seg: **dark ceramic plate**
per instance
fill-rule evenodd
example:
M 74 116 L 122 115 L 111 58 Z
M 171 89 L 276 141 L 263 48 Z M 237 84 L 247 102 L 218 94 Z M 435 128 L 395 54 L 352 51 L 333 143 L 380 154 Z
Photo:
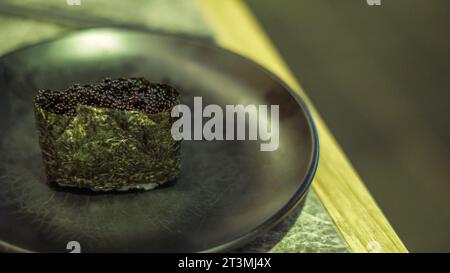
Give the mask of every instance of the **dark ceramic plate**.
M 0 246 L 5 250 L 66 251 L 68 241 L 79 241 L 82 252 L 114 251 L 127 252 L 174 252 L 227 251 L 242 245 L 272 227 L 286 216 L 306 195 L 317 165 L 318 153 L 318 140 L 310 115 L 299 97 L 278 79 L 257 65 L 242 57 L 202 41 L 168 35 L 151 35 L 146 33 L 109 29 L 98 29 L 80 32 L 11 53 L 0 60 Z M 280 144 L 278 150 L 271 152 L 260 152 L 260 141 L 183 141 L 181 175 L 177 181 L 153 191 L 115 194 L 103 194 L 52 188 L 46 184 L 41 156 L 35 128 L 32 101 L 37 89 L 63 89 L 75 83 L 92 83 L 107 77 L 126 77 L 143 76 L 153 81 L 167 81 L 182 90 L 182 103 L 193 106 L 193 96 L 203 96 L 203 105 L 252 104 L 280 105 Z

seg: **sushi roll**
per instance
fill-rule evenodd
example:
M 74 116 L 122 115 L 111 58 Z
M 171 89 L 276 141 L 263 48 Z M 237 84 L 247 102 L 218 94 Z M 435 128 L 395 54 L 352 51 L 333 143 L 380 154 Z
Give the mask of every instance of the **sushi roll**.
M 174 120 L 171 116 L 171 109 L 179 103 L 179 92 L 174 88 L 164 84 L 152 83 L 142 78 L 122 79 L 106 79 L 95 85 L 75 85 L 63 91 L 41 90 L 35 97 L 34 104 L 38 134 L 48 182 L 67 187 L 85 188 L 95 191 L 126 191 L 132 189 L 150 190 L 177 177 L 180 171 L 180 142 L 173 139 L 170 131 Z

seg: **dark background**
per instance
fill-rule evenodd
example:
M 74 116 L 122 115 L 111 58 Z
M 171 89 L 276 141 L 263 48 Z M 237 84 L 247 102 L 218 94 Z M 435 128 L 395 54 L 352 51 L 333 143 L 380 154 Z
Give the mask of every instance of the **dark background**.
M 410 251 L 450 251 L 450 164 L 449 160 L 450 144 L 450 110 L 450 0 L 382 0 L 382 6 L 370 6 L 363 0 L 246 0 L 249 6 L 269 35 L 340 143 L 382 209 Z

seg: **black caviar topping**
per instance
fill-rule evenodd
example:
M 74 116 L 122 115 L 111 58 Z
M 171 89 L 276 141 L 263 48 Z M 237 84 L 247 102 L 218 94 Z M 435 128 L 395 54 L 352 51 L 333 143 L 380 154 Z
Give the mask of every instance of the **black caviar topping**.
M 106 108 L 122 110 L 132 110 L 141 111 L 150 114 L 166 111 L 171 108 L 177 103 L 178 97 L 178 92 L 171 86 L 164 84 L 152 83 L 143 78 L 115 79 L 106 78 L 98 84 L 88 85 L 82 85 L 76 84 L 69 88 L 63 91 L 59 91 L 43 90 L 39 91 L 35 99 L 36 104 L 46 110 L 53 113 L 75 116 L 77 106 L 81 104 L 101 108 Z

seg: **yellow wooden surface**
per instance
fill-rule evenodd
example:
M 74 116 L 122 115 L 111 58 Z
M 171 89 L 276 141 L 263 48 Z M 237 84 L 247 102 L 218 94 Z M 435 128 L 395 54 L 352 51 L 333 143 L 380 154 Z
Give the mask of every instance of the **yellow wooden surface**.
M 320 149 L 319 166 L 312 185 L 316 192 L 350 248 L 354 252 L 408 252 L 379 208 L 320 116 L 305 94 L 298 82 L 289 70 L 263 30 L 245 4 L 239 0 L 197 0 L 199 6 L 215 34 L 216 38 L 220 45 L 249 58 L 262 65 L 280 77 L 305 99 L 312 113 L 319 133 Z

